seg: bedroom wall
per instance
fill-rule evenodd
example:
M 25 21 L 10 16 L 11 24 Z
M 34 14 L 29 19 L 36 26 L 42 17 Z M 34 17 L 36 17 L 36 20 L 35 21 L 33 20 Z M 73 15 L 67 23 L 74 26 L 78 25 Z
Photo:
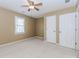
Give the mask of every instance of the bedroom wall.
M 56 15 L 57 17 L 57 24 L 59 21 L 59 15 L 66 13 L 73 12 L 75 12 L 75 7 L 70 7 L 62 10 L 51 12 L 45 14 L 45 16 L 41 18 L 35 19 L 32 18 L 18 13 L 4 9 L 5 8 L 0 8 L 0 44 L 6 43 L 9 42 L 15 41 L 26 38 L 35 36 L 44 37 L 44 17 L 49 16 L 52 15 Z M 26 20 L 25 21 L 25 31 L 26 29 L 25 34 L 17 35 L 15 33 L 14 25 L 15 27 L 14 21 L 14 17 L 17 16 L 24 16 Z M 59 35 L 57 30 L 57 34 L 58 38 L 57 36 L 57 42 L 59 42 Z M 58 23 L 57 26 L 59 25 Z M 58 29 L 59 27 L 56 28 Z
M 36 19 L 35 23 L 36 21 L 36 34 L 35 35 L 39 37 L 44 37 L 44 18 L 42 17 L 43 18 Z
M 0 8 L 0 44 L 6 43 L 9 42 L 16 41 L 22 39 L 28 38 L 29 37 L 33 37 L 35 34 L 35 19 L 32 18 L 18 13 L 4 9 L 5 8 Z M 25 33 L 24 34 L 20 34 L 20 35 L 15 34 L 15 28 L 14 30 L 15 26 L 15 22 L 14 24 L 15 16 L 24 16 L 25 18 Z

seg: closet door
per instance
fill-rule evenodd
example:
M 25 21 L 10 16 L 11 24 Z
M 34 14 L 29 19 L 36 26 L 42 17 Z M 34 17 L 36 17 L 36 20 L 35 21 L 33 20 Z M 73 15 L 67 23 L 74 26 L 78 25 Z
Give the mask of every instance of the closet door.
M 45 19 L 46 23 L 46 41 L 54 43 L 56 43 L 56 16 L 50 16 L 46 17 L 46 21 Z
M 76 21 L 75 17 L 75 13 L 68 13 L 70 14 L 65 14 L 60 16 L 60 45 L 65 46 L 63 47 L 75 48 L 75 19 Z

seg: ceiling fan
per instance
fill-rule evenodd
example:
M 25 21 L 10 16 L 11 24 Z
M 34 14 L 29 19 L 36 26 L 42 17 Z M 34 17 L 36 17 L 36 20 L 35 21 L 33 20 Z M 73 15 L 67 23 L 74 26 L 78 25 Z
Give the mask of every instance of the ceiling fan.
M 35 9 L 37 11 L 38 11 L 40 10 L 36 7 L 42 6 L 42 3 L 35 4 L 34 1 L 28 0 L 27 1 L 29 5 L 22 5 L 22 7 L 28 7 L 28 11 Z

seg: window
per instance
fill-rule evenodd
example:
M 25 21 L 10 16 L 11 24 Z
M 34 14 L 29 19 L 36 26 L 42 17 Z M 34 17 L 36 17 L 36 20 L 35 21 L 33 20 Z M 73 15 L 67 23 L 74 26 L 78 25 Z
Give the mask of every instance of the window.
M 24 27 L 24 21 L 25 19 L 23 17 L 17 16 L 15 18 L 15 33 L 18 34 L 23 34 L 25 32 Z

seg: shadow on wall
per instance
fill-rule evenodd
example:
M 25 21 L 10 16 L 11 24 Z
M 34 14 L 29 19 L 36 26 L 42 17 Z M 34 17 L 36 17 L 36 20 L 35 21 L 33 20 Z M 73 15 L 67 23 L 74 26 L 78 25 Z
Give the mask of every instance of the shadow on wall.
M 36 34 L 35 35 L 40 37 L 44 37 L 44 18 L 42 17 L 43 18 L 36 19 L 36 25 L 35 23 L 36 27 L 36 33 L 35 31 Z

